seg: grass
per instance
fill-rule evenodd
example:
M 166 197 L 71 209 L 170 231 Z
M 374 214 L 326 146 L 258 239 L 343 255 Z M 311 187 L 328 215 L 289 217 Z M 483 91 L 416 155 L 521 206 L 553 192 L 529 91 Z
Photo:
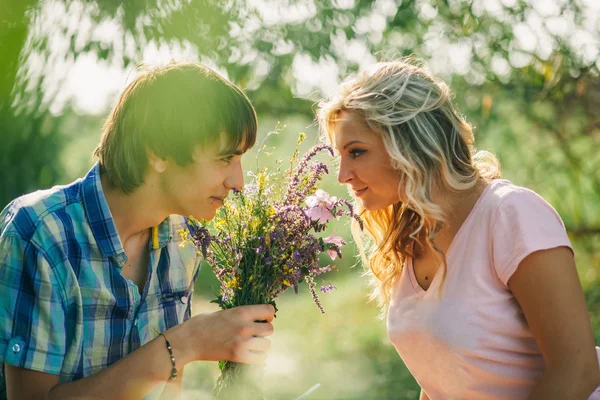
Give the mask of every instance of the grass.
M 333 279 L 336 290 L 320 297 L 327 314 L 321 314 L 312 300 L 306 286 L 302 285 L 298 296 L 291 291 L 284 294 L 278 302 L 279 311 L 275 323 L 275 334 L 271 337 L 272 344 L 265 371 L 264 385 L 267 398 L 271 400 L 294 399 L 318 383 L 322 385 L 307 399 L 414 399 L 418 397 L 418 387 L 388 339 L 386 334 L 385 321 L 379 320 L 376 305 L 367 302 L 366 278 L 361 277 L 359 268 L 339 274 L 341 279 Z M 186 367 L 184 383 L 186 393 L 190 398 L 209 399 L 212 387 L 219 373 L 216 363 L 204 362 L 195 362 Z M 216 310 L 216 306 L 209 303 L 212 298 L 211 290 L 200 282 L 194 301 L 194 313 Z M 206 275 L 211 272 L 206 268 L 199 279 L 213 279 Z

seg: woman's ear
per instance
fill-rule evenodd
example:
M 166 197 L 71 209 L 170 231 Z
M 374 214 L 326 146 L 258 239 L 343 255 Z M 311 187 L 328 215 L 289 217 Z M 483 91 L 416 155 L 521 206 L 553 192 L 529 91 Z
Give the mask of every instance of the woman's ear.
M 148 156 L 149 164 L 153 169 L 155 171 L 160 174 L 166 171 L 166 170 L 168 166 L 168 162 L 166 158 L 161 158 L 155 155 L 152 151 L 148 151 Z

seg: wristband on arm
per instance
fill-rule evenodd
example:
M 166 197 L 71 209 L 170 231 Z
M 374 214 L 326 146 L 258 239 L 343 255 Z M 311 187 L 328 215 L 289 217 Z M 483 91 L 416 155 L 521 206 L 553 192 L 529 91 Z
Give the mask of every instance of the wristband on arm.
M 171 373 L 169 379 L 170 380 L 174 380 L 177 378 L 178 372 L 176 366 L 175 357 L 174 357 L 170 343 L 167 338 L 164 334 L 157 331 L 156 331 L 160 337 L 161 335 L 165 340 L 167 349 L 169 353 L 172 366 Z

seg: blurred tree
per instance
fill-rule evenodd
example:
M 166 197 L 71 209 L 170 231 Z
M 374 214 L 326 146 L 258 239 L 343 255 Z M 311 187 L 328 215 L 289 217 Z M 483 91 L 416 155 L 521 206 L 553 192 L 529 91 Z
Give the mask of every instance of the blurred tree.
M 60 144 L 53 133 L 56 129 L 58 119 L 49 117 L 47 111 L 41 107 L 39 101 L 35 100 L 26 107 L 15 99 L 25 99 L 24 95 L 15 88 L 19 71 L 23 62 L 22 50 L 26 46 L 29 30 L 29 22 L 28 9 L 36 2 L 30 1 L 21 1 L 0 5 L 2 12 L 0 19 L 0 53 L 2 61 L 0 65 L 0 124 L 2 131 L 0 150 L 0 169 L 1 173 L 0 206 L 4 206 L 8 201 L 27 190 L 31 190 L 39 186 L 47 186 L 54 181 L 57 165 L 56 160 Z M 29 90 L 40 92 L 39 85 Z
M 312 115 L 312 102 L 326 92 L 316 78 L 314 87 L 298 87 L 296 76 L 334 71 L 327 88 L 333 87 L 340 77 L 374 60 L 414 54 L 427 59 L 435 73 L 450 81 L 457 96 L 456 101 L 478 129 L 480 143 L 492 145 L 505 165 L 518 165 L 527 175 L 526 182 L 545 195 L 556 205 L 572 233 L 587 236 L 600 234 L 600 213 L 595 205 L 600 201 L 600 175 L 596 172 L 600 155 L 600 92 L 598 43 L 600 34 L 598 12 L 591 13 L 592 4 L 583 0 L 544 2 L 517 0 L 490 1 L 470 0 L 288 0 L 278 1 L 202 0 L 64 1 L 0 0 L 7 3 L 1 30 L 2 77 L 0 89 L 3 136 L 0 205 L 28 190 L 54 183 L 57 169 L 56 152 L 61 148 L 60 119 L 47 111 L 56 93 L 44 92 L 45 69 L 34 75 L 28 62 L 34 54 L 43 67 L 64 59 L 75 60 L 82 54 L 93 52 L 102 60 L 118 60 L 125 67 L 140 59 L 147 44 L 185 43 L 196 49 L 200 59 L 218 66 L 230 79 L 244 86 L 259 111 L 274 114 L 301 113 Z M 60 5 L 68 15 L 88 18 L 95 27 L 109 20 L 117 22 L 121 28 L 119 40 L 109 41 L 93 38 L 90 31 L 67 25 L 39 29 L 42 8 Z M 67 38 L 69 45 L 60 51 L 48 45 L 54 34 Z

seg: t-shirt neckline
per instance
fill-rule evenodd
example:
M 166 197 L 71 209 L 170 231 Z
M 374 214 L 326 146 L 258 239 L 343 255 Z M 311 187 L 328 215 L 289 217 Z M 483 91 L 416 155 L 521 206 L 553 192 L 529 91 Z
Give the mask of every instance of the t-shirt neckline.
M 448 266 L 450 263 L 450 259 L 452 252 L 460 238 L 464 235 L 465 228 L 474 217 L 473 216 L 476 212 L 493 183 L 497 181 L 497 179 L 487 183 L 487 184 L 470 211 L 467 217 L 463 222 L 454 237 L 450 245 L 446 254 L 446 259 Z M 434 286 L 436 284 L 442 269 L 441 264 L 436 272 L 428 289 L 426 290 L 421 287 L 414 272 L 413 263 L 413 257 L 409 257 L 406 261 L 405 268 L 408 268 L 409 277 L 411 284 L 416 292 L 422 296 L 425 296 Z

